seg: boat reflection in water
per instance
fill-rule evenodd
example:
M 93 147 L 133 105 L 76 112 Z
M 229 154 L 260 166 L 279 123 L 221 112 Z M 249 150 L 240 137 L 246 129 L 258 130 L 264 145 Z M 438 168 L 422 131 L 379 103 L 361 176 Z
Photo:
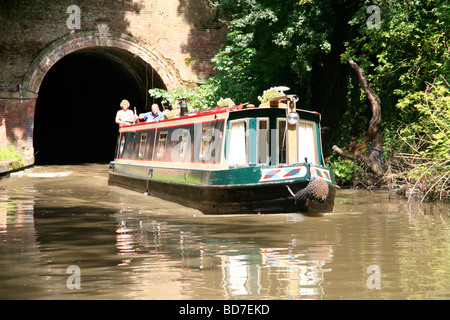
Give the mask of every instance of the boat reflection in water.
M 290 246 L 282 248 L 267 247 L 260 248 L 253 245 L 231 239 L 224 239 L 210 234 L 207 239 L 198 233 L 186 230 L 185 226 L 170 225 L 163 222 L 149 220 L 144 223 L 131 220 L 122 220 L 119 217 L 117 243 L 118 255 L 122 255 L 122 260 L 118 265 L 129 265 L 135 259 L 145 256 L 145 261 L 144 265 L 153 266 L 158 265 L 161 271 L 167 265 L 165 276 L 173 280 L 179 277 L 183 279 L 196 279 L 198 286 L 185 286 L 182 290 L 185 297 L 195 297 L 200 293 L 206 295 L 216 295 L 224 297 L 262 298 L 266 297 L 291 298 L 309 298 L 318 299 L 324 294 L 320 284 L 324 281 L 324 273 L 328 271 L 323 265 L 331 261 L 332 252 L 331 245 L 326 243 L 317 245 L 313 248 L 298 246 L 295 240 L 291 241 Z

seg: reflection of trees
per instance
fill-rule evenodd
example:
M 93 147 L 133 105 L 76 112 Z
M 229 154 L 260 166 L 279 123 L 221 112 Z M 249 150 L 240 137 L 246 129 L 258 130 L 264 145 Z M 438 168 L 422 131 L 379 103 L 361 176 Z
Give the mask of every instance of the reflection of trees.
M 398 262 L 399 267 L 398 284 L 399 290 L 409 299 L 448 299 L 448 295 L 442 294 L 449 291 L 450 279 L 450 264 L 441 263 L 444 261 L 450 261 L 449 230 L 447 225 L 449 210 L 448 204 L 442 204 L 426 205 L 425 210 L 441 209 L 436 214 L 431 216 L 424 215 L 412 219 L 408 219 L 404 226 L 405 232 L 402 232 L 397 242 Z

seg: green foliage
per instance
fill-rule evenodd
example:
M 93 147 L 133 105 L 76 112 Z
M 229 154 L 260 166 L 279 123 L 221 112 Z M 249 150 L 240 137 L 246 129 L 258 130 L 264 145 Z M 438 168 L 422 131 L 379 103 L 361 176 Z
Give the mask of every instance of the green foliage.
M 424 90 L 427 82 L 439 76 L 448 74 L 450 65 L 449 56 L 448 38 L 450 34 L 450 3 L 446 0 L 432 0 L 410 1 L 387 0 L 377 1 L 367 0 L 349 23 L 354 26 L 359 26 L 357 35 L 349 42 L 345 43 L 346 50 L 342 57 L 342 61 L 346 63 L 352 57 L 366 72 L 367 77 L 382 101 L 383 120 L 394 122 L 405 119 L 405 114 L 398 113 L 396 106 L 397 102 L 411 92 Z M 369 29 L 365 22 L 368 17 L 366 10 L 368 6 L 374 4 L 379 5 L 380 9 L 381 25 L 380 29 Z M 408 118 L 407 122 L 415 122 L 415 118 Z M 392 127 L 388 125 L 384 128 Z
M 227 34 L 227 43 L 212 60 L 216 64 L 215 69 L 219 72 L 212 78 L 207 81 L 211 86 L 215 86 L 217 96 L 225 97 L 230 97 L 239 102 L 250 102 L 254 99 L 253 95 L 255 88 L 253 68 L 251 62 L 256 54 L 256 49 L 244 46 L 249 40 L 247 36 L 238 31 L 233 31 Z
M 8 145 L 8 146 L 4 148 L 0 148 L 0 161 L 9 160 L 16 160 L 18 165 L 21 166 L 23 166 L 25 164 L 25 160 L 23 159 L 21 154 L 11 145 Z
M 4 148 L 0 148 L 0 160 L 9 160 L 21 158 L 17 150 L 11 145 L 10 145 Z
M 384 0 L 382 1 L 365 1 L 365 5 L 361 6 L 360 10 L 349 23 L 353 25 L 359 25 L 359 36 L 355 37 L 351 43 L 346 43 L 346 51 L 342 57 L 345 62 L 350 58 L 357 59 L 361 67 L 368 72 L 369 82 L 382 84 L 397 78 L 402 86 L 409 91 L 419 88 L 424 88 L 423 81 L 433 79 L 449 66 L 445 58 L 449 56 L 447 44 L 449 33 L 448 27 L 450 20 L 450 5 L 447 0 L 410 1 Z M 369 29 L 364 22 L 367 18 L 366 7 L 372 4 L 379 4 L 381 12 L 381 29 Z M 376 79 L 381 75 L 383 79 Z
M 343 185 L 347 184 L 352 181 L 358 179 L 362 174 L 362 169 L 360 166 L 349 160 L 337 160 L 330 163 L 329 164 L 332 168 L 336 177 L 338 184 Z
M 436 81 L 427 85 L 427 90 L 414 92 L 409 94 L 398 103 L 399 109 L 406 113 L 412 113 L 416 114 L 417 120 L 412 123 L 403 124 L 400 129 L 399 133 L 403 144 L 401 150 L 406 156 L 408 165 L 410 170 L 406 173 L 408 178 L 418 181 L 419 180 L 429 187 L 436 188 L 442 192 L 449 189 L 450 173 L 450 87 L 448 83 L 444 81 Z
M 429 187 L 445 189 L 450 175 L 449 161 L 450 157 L 450 136 L 449 127 L 450 119 L 448 103 L 449 90 L 447 81 L 450 70 L 450 50 L 448 44 L 450 32 L 450 3 L 446 0 L 429 0 L 411 1 L 381 0 L 377 1 L 367 0 L 360 7 L 349 23 L 354 27 L 357 32 L 351 41 L 345 43 L 345 53 L 341 55 L 342 62 L 346 64 L 349 58 L 354 59 L 365 71 L 368 80 L 381 99 L 382 113 L 383 148 L 388 158 L 401 162 L 400 166 L 406 170 L 395 174 L 407 181 L 419 181 Z M 376 4 L 380 7 L 381 24 L 379 29 L 369 29 L 366 24 L 368 16 L 366 10 L 368 6 Z M 357 125 L 346 119 L 347 123 L 345 131 L 354 131 Z M 355 105 L 356 99 L 352 98 L 350 104 Z M 355 108 L 349 105 L 347 111 Z
M 450 86 L 442 81 L 438 81 L 432 84 L 429 84 L 428 88 L 424 91 L 413 92 L 409 94 L 399 102 L 397 106 L 405 113 L 417 113 L 417 122 L 404 125 L 400 132 L 400 134 L 410 147 L 414 144 L 414 148 L 420 155 L 437 159 L 450 159 Z
M 263 92 L 262 96 L 258 96 L 258 99 L 260 103 L 263 103 L 269 101 L 269 99 L 277 97 L 282 96 L 282 93 L 279 91 L 275 90 L 275 88 L 273 87 L 269 89 L 268 89 Z
M 213 60 L 216 64 L 217 73 L 215 77 L 220 95 L 234 98 L 235 101 L 257 103 L 256 97 L 267 88 L 279 85 L 283 85 L 294 88 L 296 92 L 301 92 L 300 101 L 307 109 L 311 95 L 311 77 L 314 63 L 320 63 L 321 57 L 330 52 L 330 44 L 327 39 L 332 29 L 329 23 L 330 19 L 333 15 L 330 0 L 314 1 L 287 0 L 282 2 L 265 0 L 211 0 L 210 4 L 225 15 L 226 23 L 230 31 L 227 37 L 227 42 Z
M 163 99 L 161 101 L 168 104 L 171 106 L 176 104 L 177 100 L 184 98 L 188 99 L 189 104 L 193 109 L 198 110 L 202 110 L 211 108 L 215 106 L 215 102 L 216 97 L 215 92 L 214 85 L 205 82 L 193 89 L 186 87 L 182 87 L 176 88 L 172 90 L 166 90 L 157 88 L 148 90 L 151 97 Z
M 218 102 L 217 103 L 218 106 L 225 107 L 230 107 L 235 106 L 235 105 L 234 101 L 229 98 L 220 98 Z

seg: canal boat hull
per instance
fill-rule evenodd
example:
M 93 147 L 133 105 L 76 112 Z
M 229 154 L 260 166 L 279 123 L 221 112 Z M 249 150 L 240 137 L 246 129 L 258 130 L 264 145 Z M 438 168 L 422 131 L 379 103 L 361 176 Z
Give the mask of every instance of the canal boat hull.
M 326 200 L 320 201 L 306 197 L 296 198 L 295 195 L 306 188 L 311 180 L 311 176 L 307 175 L 302 179 L 286 179 L 273 182 L 258 182 L 265 177 L 258 167 L 250 170 L 236 170 L 242 172 L 213 172 L 193 170 L 187 170 L 123 165 L 119 163 L 110 163 L 109 184 L 120 186 L 166 200 L 172 201 L 201 211 L 205 214 L 260 214 L 283 213 L 324 213 L 333 211 L 335 195 L 337 188 L 334 184 L 327 182 Z M 251 177 L 244 171 L 251 171 L 256 177 L 252 183 L 239 183 L 244 175 L 248 181 Z M 195 180 L 196 182 L 183 182 L 172 177 L 180 177 L 184 180 Z M 310 169 L 308 165 L 304 165 L 305 170 Z M 227 182 L 232 180 L 237 181 L 233 184 Z M 288 171 L 290 167 L 285 167 L 284 171 Z M 211 181 L 222 182 L 224 183 L 215 183 Z M 299 165 L 291 168 L 299 168 Z M 227 174 L 227 178 L 222 177 Z

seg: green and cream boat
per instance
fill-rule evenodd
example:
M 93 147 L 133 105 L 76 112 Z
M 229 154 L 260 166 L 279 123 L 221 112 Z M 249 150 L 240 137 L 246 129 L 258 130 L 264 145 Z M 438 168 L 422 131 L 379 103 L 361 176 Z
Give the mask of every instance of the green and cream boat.
M 222 107 L 189 113 L 181 117 L 120 127 L 115 159 L 110 163 L 109 176 L 109 185 L 118 185 L 140 191 L 198 209 L 207 214 L 254 214 L 300 212 L 329 212 L 333 210 L 335 193 L 337 188 L 333 172 L 324 165 L 321 142 L 320 113 L 297 109 L 296 104 L 298 98 L 294 95 L 284 95 L 255 107 L 251 105 L 244 106 Z

